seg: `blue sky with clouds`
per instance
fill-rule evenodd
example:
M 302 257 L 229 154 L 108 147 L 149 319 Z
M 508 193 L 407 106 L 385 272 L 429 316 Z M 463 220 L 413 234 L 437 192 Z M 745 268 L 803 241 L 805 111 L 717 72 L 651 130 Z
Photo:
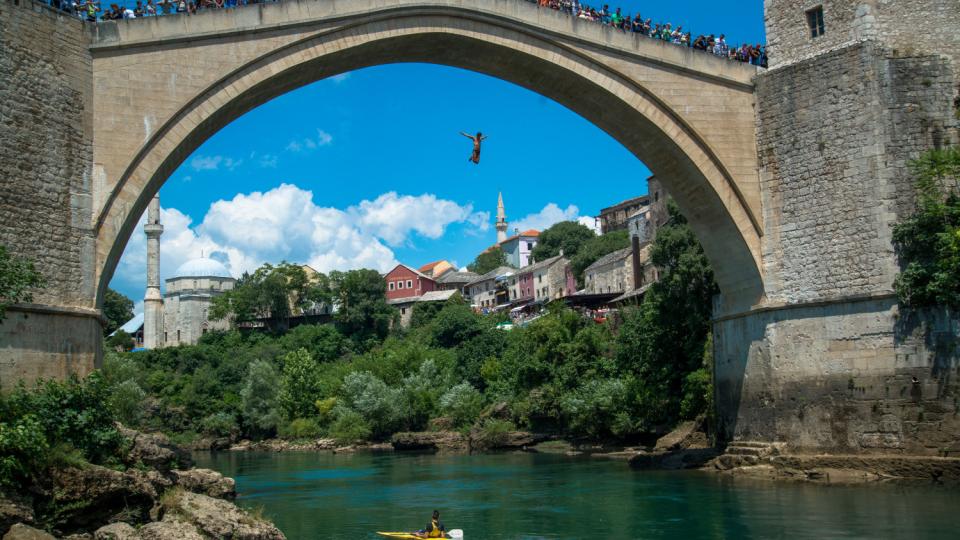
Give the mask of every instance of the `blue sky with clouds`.
M 161 278 L 168 277 L 179 264 L 202 253 L 221 259 L 236 275 L 265 261 L 309 263 L 320 270 L 372 267 L 382 271 L 397 261 L 417 266 L 436 259 L 447 259 L 464 266 L 495 240 L 494 220 L 498 190 L 503 193 L 510 226 L 541 228 L 557 220 L 594 216 L 603 207 L 646 192 L 647 168 L 608 135 L 566 108 L 535 93 L 494 78 L 454 68 L 423 64 L 396 64 L 369 68 L 318 82 L 278 98 L 246 114 L 210 138 L 170 178 L 160 191 L 166 229 L 162 244 Z M 689 27 L 695 33 L 726 32 L 730 42 L 763 40 L 762 2 L 752 0 L 734 4 L 699 1 L 670 3 L 622 2 L 625 11 Z M 140 228 L 133 235 L 110 285 L 135 300 L 143 298 L 145 243 Z M 480 131 L 488 135 L 479 167 L 467 162 L 472 144 L 458 133 Z

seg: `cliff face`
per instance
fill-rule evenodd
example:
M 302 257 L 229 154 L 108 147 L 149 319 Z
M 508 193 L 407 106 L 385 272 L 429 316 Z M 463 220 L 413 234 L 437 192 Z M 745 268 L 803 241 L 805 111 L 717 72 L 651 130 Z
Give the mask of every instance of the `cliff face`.
M 122 471 L 100 466 L 80 463 L 55 467 L 33 485 L 24 486 L 15 493 L 0 494 L 0 534 L 4 540 L 32 538 L 51 538 L 135 540 L 226 538 L 257 540 L 283 540 L 285 535 L 271 523 L 250 514 L 234 505 L 235 482 L 212 470 L 194 469 L 188 453 L 172 443 L 163 435 L 142 433 L 121 428 L 121 432 L 130 443 L 125 458 L 127 469 Z

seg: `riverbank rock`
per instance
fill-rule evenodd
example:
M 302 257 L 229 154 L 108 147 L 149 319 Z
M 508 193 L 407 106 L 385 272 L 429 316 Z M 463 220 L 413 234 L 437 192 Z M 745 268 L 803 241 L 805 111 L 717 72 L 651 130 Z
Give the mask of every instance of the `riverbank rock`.
M 193 466 L 193 462 L 188 451 L 171 442 L 165 435 L 157 433 L 144 433 L 117 425 L 118 429 L 122 435 L 131 441 L 131 447 L 125 459 L 127 465 L 133 466 L 139 463 L 162 472 L 167 472 L 173 469 L 181 468 L 185 469 Z
M 73 467 L 52 470 L 52 503 L 58 510 L 56 527 L 68 530 L 90 530 L 99 524 L 118 521 L 148 522 L 158 493 L 147 474 L 139 470 L 117 471 L 103 467 L 90 465 L 81 469 Z
M 657 469 L 662 470 L 674 470 L 700 468 L 706 465 L 718 456 L 719 452 L 713 448 L 690 448 L 690 449 L 665 452 L 642 452 L 630 457 L 628 462 L 631 468 L 643 470 Z
M 486 434 L 482 428 L 474 428 L 470 434 L 470 449 L 476 451 L 514 449 L 524 449 L 552 439 L 549 435 L 538 434 L 522 431 L 513 431 L 498 433 L 491 435 Z
M 235 482 L 232 478 L 224 477 L 221 473 L 208 469 L 191 469 L 187 470 L 175 470 L 171 472 L 174 479 L 175 484 L 190 492 L 198 493 L 217 498 L 233 500 L 236 496 L 236 487 Z
M 693 448 L 709 448 L 711 444 L 703 428 L 703 420 L 681 422 L 674 430 L 657 440 L 654 450 L 654 452 L 668 452 Z
M 17 523 L 30 524 L 34 523 L 34 514 L 32 504 L 29 500 L 16 497 L 9 498 L 5 496 L 0 496 L 0 537 L 8 532 L 12 526 Z
M 281 439 L 271 439 L 255 442 L 247 440 L 242 440 L 229 447 L 229 451 L 237 452 L 244 451 L 278 452 L 293 451 L 320 451 L 333 450 L 338 447 L 336 440 L 328 438 L 322 438 L 311 441 L 289 441 Z
M 872 456 L 840 455 L 775 455 L 762 457 L 724 454 L 711 463 L 714 469 L 724 474 L 762 479 L 798 481 L 834 485 L 860 484 L 877 482 L 926 485 L 930 484 L 960 486 L 960 458 L 950 458 L 915 456 L 890 456 L 876 455 Z
M 4 540 L 56 540 L 55 537 L 41 530 L 19 523 L 13 525 L 2 538 Z
M 426 450 L 435 451 L 468 452 L 470 448 L 469 439 L 460 433 L 451 431 L 441 431 L 439 432 L 403 432 L 394 434 L 391 439 L 391 443 L 394 449 L 400 451 L 407 451 Z
M 136 539 L 139 540 L 204 540 L 204 536 L 198 532 L 197 528 L 188 523 L 171 516 L 166 516 L 162 521 L 150 523 L 141 528 Z
M 102 527 L 96 530 L 93 536 L 94 540 L 135 540 L 139 538 L 137 530 L 129 524 L 124 522 L 115 522 Z
M 175 518 L 191 524 L 203 534 L 213 538 L 227 538 L 237 540 L 280 540 L 286 537 L 273 524 L 244 512 L 232 503 L 204 495 L 179 490 L 164 497 L 165 514 L 164 521 Z

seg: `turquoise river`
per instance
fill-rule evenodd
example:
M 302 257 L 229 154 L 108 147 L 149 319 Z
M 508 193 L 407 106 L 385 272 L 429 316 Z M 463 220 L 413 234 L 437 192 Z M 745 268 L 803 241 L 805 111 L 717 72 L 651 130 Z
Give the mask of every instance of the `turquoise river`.
M 960 491 L 949 488 L 880 486 L 836 487 L 735 479 L 702 472 L 634 472 L 623 462 L 557 455 L 517 453 L 467 456 L 449 455 L 290 453 L 241 453 L 198 454 L 196 466 L 212 468 L 236 479 L 239 505 L 260 509 L 282 529 L 289 539 L 374 539 L 376 530 L 410 530 L 425 526 L 433 509 L 439 509 L 446 527 L 464 529 L 464 540 L 537 539 L 781 538 L 802 539 L 855 538 L 960 539 Z

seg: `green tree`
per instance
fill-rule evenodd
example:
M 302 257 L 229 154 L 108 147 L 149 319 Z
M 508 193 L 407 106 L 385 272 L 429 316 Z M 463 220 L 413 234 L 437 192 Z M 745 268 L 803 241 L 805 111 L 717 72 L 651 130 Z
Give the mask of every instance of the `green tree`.
M 124 295 L 112 289 L 108 288 L 104 296 L 102 312 L 107 321 L 107 325 L 104 329 L 104 335 L 109 335 L 128 321 L 133 318 L 133 314 L 134 302 Z
M 8 306 L 15 303 L 32 301 L 32 294 L 30 289 L 40 288 L 44 286 L 45 280 L 41 274 L 36 270 L 32 262 L 15 256 L 7 250 L 6 246 L 0 245 L 0 320 L 5 319 L 5 311 Z
M 300 349 L 286 355 L 283 360 L 283 367 L 278 398 L 279 405 L 286 413 L 288 419 L 301 418 L 306 418 L 316 413 L 316 401 L 321 395 L 321 391 L 318 365 L 306 349 Z
M 679 418 L 681 401 L 687 376 L 702 367 L 705 343 L 709 334 L 713 297 L 718 291 L 709 262 L 693 232 L 672 201 L 669 207 L 671 222 L 659 230 L 651 252 L 651 260 L 660 270 L 660 280 L 651 286 L 639 308 L 626 312 L 617 341 L 616 359 L 620 370 L 635 377 L 636 383 L 633 392 L 637 402 L 638 420 L 647 427 L 660 423 L 670 423 Z M 687 390 L 692 391 L 694 380 L 687 384 Z
M 501 266 L 513 266 L 508 264 L 506 254 L 501 248 L 497 246 L 489 249 L 479 254 L 474 261 L 466 267 L 470 271 L 482 275 L 492 271 Z
M 268 360 L 257 360 L 250 365 L 244 387 L 241 392 L 243 416 L 251 432 L 260 435 L 268 436 L 274 433 L 280 421 L 280 414 L 277 402 L 277 391 L 279 384 L 279 377 L 274 367 Z
M 547 229 L 540 233 L 537 244 L 531 254 L 535 261 L 542 261 L 561 254 L 561 250 L 567 258 L 572 258 L 577 255 L 585 243 L 596 236 L 591 229 L 579 223 L 571 221 L 564 221 L 555 224 Z
M 917 207 L 912 215 L 893 227 L 893 241 L 903 269 L 895 281 L 895 288 L 901 303 L 908 307 L 947 306 L 953 309 L 960 309 L 960 194 L 957 186 L 960 181 L 960 147 L 954 147 L 929 151 L 910 164 L 916 179 L 917 197 Z
M 301 266 L 283 262 L 278 265 L 264 264 L 252 274 L 245 273 L 236 283 L 234 289 L 214 298 L 210 312 L 210 318 L 216 320 L 232 315 L 237 322 L 246 322 L 267 319 L 274 325 L 281 324 L 285 325 L 295 310 L 308 308 L 316 304 L 329 303 L 331 295 L 329 278 L 321 273 L 314 280 L 309 277 Z
M 590 238 L 584 242 L 578 251 L 570 258 L 572 270 L 577 280 L 579 286 L 583 287 L 584 279 L 584 270 L 595 262 L 606 255 L 631 246 L 631 241 L 627 230 L 619 230 Z
M 106 344 L 110 349 L 126 352 L 132 350 L 135 344 L 133 337 L 124 330 L 117 330 L 113 335 L 107 338 Z
M 386 303 L 386 284 L 382 276 L 373 269 L 361 269 L 344 272 L 332 272 L 330 276 L 332 296 L 338 309 L 334 316 L 337 329 L 362 349 L 369 348 L 375 342 L 382 340 L 388 335 L 391 326 L 398 318 L 398 311 Z

